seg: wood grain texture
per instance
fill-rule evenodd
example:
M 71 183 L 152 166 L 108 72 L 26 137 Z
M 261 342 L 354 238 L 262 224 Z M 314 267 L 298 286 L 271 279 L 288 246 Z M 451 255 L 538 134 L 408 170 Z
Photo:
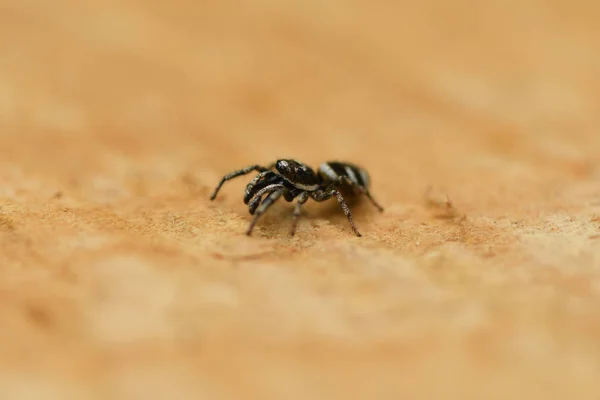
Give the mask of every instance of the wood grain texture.
M 4 0 L 0 6 L 0 395 L 4 399 L 195 399 L 598 399 L 600 392 L 600 7 L 596 1 L 383 1 L 251 1 L 62 0 L 54 1 Z M 386 209 L 381 215 L 367 201 L 351 206 L 362 238 L 355 237 L 334 198 L 328 204 L 306 203 L 296 236 L 290 237 L 292 205 L 282 202 L 268 211 L 250 239 L 244 233 L 251 218 L 242 201 L 245 178 L 229 182 L 214 203 L 207 199 L 222 175 L 237 168 L 278 158 L 293 157 L 315 166 L 327 159 L 344 159 L 364 165 L 373 177 L 373 193 Z

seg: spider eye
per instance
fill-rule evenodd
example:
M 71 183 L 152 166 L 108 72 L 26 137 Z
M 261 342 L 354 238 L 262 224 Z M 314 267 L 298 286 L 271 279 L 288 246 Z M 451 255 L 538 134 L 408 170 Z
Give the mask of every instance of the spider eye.
M 278 160 L 276 164 L 276 168 L 279 172 L 283 174 L 289 171 L 290 169 L 290 164 L 285 160 Z

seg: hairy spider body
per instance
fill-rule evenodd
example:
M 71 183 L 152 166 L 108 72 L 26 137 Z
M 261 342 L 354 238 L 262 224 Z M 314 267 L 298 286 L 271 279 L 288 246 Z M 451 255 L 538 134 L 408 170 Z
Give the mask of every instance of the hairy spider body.
M 383 208 L 372 198 L 369 191 L 370 181 L 370 176 L 366 170 L 354 164 L 346 162 L 331 161 L 320 164 L 318 172 L 324 185 L 337 184 L 341 189 L 347 193 L 362 194 L 366 195 L 379 210 L 383 212 Z
M 297 199 L 293 214 L 293 223 L 290 235 L 294 235 L 303 204 L 310 198 L 318 202 L 322 202 L 335 196 L 346 216 L 356 236 L 362 236 L 354 224 L 350 210 L 341 192 L 351 190 L 355 193 L 366 195 L 373 204 L 382 212 L 383 208 L 374 200 L 369 191 L 370 177 L 366 170 L 354 164 L 336 161 L 322 163 L 316 172 L 309 166 L 296 160 L 286 159 L 280 159 L 266 167 L 255 165 L 229 173 L 223 177 L 211 196 L 211 200 L 215 199 L 223 184 L 227 181 L 254 171 L 259 172 L 256 176 L 246 187 L 243 202 L 248 205 L 250 214 L 255 216 L 247 231 L 247 235 L 250 235 L 258 219 L 272 204 L 282 196 L 288 203 Z

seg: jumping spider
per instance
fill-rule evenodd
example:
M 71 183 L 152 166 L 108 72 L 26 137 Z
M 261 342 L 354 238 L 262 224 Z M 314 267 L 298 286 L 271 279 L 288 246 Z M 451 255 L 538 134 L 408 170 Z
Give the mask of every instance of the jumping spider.
M 254 171 L 260 172 L 245 188 L 244 203 L 248 205 L 250 214 L 255 216 L 246 233 L 250 235 L 259 217 L 278 199 L 283 196 L 286 201 L 290 202 L 297 198 L 296 205 L 293 212 L 293 222 L 290 235 L 294 236 L 302 205 L 310 198 L 314 200 L 320 202 L 336 197 L 354 232 L 358 237 L 362 236 L 357 229 L 353 221 L 351 213 L 340 191 L 356 194 L 364 194 L 380 211 L 384 210 L 371 195 L 369 191 L 370 178 L 366 170 L 354 164 L 335 161 L 325 162 L 320 165 L 317 172 L 305 164 L 291 159 L 280 159 L 267 166 L 253 165 L 243 169 L 231 172 L 223 177 L 211 196 L 211 200 L 215 199 L 223 184 L 227 181 Z

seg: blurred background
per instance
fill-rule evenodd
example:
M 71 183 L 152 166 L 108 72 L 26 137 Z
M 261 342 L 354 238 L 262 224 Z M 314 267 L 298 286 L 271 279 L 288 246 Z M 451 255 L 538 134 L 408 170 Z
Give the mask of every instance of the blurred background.
M 40 165 L 72 171 L 84 164 L 102 163 L 94 149 L 104 146 L 122 153 L 159 157 L 166 163 L 180 163 L 165 168 L 207 167 L 218 175 L 238 166 L 288 156 L 314 164 L 329 158 L 351 159 L 370 168 L 377 183 L 388 179 L 404 181 L 402 185 L 392 185 L 399 196 L 435 181 L 442 171 L 453 170 L 447 184 L 463 184 L 474 169 L 503 178 L 502 184 L 513 185 L 515 174 L 535 185 L 540 177 L 526 159 L 535 158 L 545 168 L 554 168 L 554 175 L 581 169 L 597 154 L 598 139 L 594 129 L 598 101 L 599 7 L 593 1 L 459 2 L 326 2 L 213 2 L 91 1 L 84 3 L 66 1 L 60 4 L 38 1 L 3 1 L 1 105 L 5 158 L 29 158 L 33 169 Z M 38 144 L 18 150 L 31 134 Z M 144 164 L 139 173 L 150 173 L 153 164 Z M 54 145 L 58 151 L 47 152 L 47 145 Z
M 589 0 L 459 1 L 283 1 L 1 0 L 0 5 L 0 180 L 4 315 L 5 373 L 0 389 L 8 398 L 164 398 L 166 392 L 181 398 L 431 398 L 597 398 L 599 365 L 598 268 L 600 57 L 600 3 Z M 315 166 L 328 159 L 348 160 L 365 166 L 373 178 L 373 193 L 388 211 L 382 216 L 365 207 L 354 219 L 367 238 L 356 243 L 337 206 L 319 214 L 320 205 L 310 204 L 295 240 L 288 237 L 290 205 L 275 209 L 258 225 L 256 241 L 240 237 L 249 220 L 241 200 L 245 177 L 225 186 L 217 203 L 206 200 L 221 176 L 234 169 L 291 157 Z M 433 188 L 469 218 L 463 225 L 433 218 L 423 209 L 423 195 Z M 32 386 L 34 371 L 44 378 Z

